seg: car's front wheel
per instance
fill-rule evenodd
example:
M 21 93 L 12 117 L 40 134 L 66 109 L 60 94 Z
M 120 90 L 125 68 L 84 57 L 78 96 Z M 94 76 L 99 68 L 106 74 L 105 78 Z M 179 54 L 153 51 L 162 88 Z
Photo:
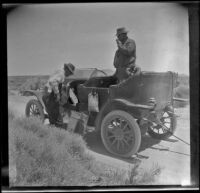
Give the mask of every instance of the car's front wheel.
M 101 125 L 101 135 L 102 141 L 105 147 L 109 152 L 118 156 L 125 157 L 129 157 L 136 153 L 139 149 L 141 142 L 141 134 L 140 129 L 137 123 L 132 115 L 124 111 L 120 110 L 114 110 L 107 114 L 103 119 Z
M 45 116 L 42 106 L 38 100 L 32 99 L 27 103 L 25 111 L 26 117 L 29 117 L 31 116 L 38 117 L 43 123 L 45 119 Z

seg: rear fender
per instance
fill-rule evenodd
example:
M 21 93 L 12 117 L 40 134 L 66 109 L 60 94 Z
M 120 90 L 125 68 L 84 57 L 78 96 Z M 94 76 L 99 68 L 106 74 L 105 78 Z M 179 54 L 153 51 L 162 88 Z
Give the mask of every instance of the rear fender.
M 138 109 L 145 110 L 153 110 L 154 108 L 155 107 L 150 105 L 146 105 L 136 104 L 131 102 L 125 99 L 114 99 L 113 101 L 118 104 L 120 104 L 127 108 L 133 109 L 137 109 L 140 110 Z
M 123 110 L 131 114 L 134 118 L 138 119 L 140 118 L 150 111 L 154 109 L 154 106 L 146 105 L 135 104 L 125 99 L 114 99 L 105 103 L 98 114 L 95 121 L 96 130 L 99 130 L 101 125 L 101 120 L 102 122 L 103 117 L 105 117 L 108 112 L 118 109 Z
M 45 109 L 45 105 L 42 99 L 43 93 L 44 92 L 32 90 L 26 90 L 22 92 L 24 93 L 22 94 L 32 96 L 36 96 L 36 97 L 40 103 L 43 108 L 44 109 Z

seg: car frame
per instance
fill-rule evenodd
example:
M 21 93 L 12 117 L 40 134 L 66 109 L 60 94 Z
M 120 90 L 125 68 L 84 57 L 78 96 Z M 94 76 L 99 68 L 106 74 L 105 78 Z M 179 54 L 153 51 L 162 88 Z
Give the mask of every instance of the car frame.
M 94 127 L 96 132 L 99 132 L 103 143 L 105 147 L 110 153 L 123 157 L 129 157 L 138 152 L 142 138 L 147 133 L 152 137 L 160 140 L 168 138 L 174 134 L 176 128 L 177 118 L 174 112 L 174 101 L 177 100 L 181 101 L 181 99 L 175 98 L 173 96 L 174 88 L 176 87 L 177 83 L 178 74 L 170 71 L 166 72 L 150 72 L 142 71 L 139 75 L 135 76 L 134 75 L 123 81 L 119 82 L 115 75 L 91 76 L 87 78 L 69 78 L 65 80 L 64 85 L 69 84 L 77 98 L 77 102 L 74 104 L 69 96 L 69 104 L 66 110 L 72 110 L 77 112 L 86 114 L 88 117 L 88 124 Z M 28 90 L 29 93 L 36 96 L 37 100 L 33 99 L 27 103 L 26 110 L 26 116 L 29 117 L 31 115 L 30 110 L 32 105 L 36 106 L 36 110 L 34 116 L 37 115 L 44 121 L 49 116 L 45 111 L 46 108 L 42 99 L 43 93 L 40 91 L 34 91 Z M 88 111 L 88 96 L 95 93 L 98 95 L 98 111 Z

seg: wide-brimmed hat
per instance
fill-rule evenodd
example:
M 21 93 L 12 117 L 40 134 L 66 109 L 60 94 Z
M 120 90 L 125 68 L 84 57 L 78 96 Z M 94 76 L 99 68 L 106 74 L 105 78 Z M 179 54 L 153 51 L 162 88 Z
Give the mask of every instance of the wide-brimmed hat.
M 69 71 L 73 74 L 75 69 L 75 66 L 71 63 L 65 63 L 64 66 L 64 70 L 68 70 Z
M 122 28 L 118 28 L 117 31 L 116 36 L 117 36 L 123 33 L 128 33 L 128 30 L 124 27 L 120 27 Z

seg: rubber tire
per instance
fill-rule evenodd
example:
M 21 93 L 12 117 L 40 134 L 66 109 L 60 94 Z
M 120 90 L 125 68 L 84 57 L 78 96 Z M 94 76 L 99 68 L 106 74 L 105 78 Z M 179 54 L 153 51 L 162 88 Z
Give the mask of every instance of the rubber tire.
M 44 113 L 43 108 L 39 101 L 35 99 L 31 99 L 27 104 L 25 109 L 25 113 L 26 117 L 30 117 L 30 109 L 31 105 L 34 105 L 32 104 L 36 105 L 37 109 L 38 108 L 40 116 L 41 121 L 44 122 L 45 118 L 45 114 Z
M 111 153 L 118 156 L 123 157 L 130 157 L 138 152 L 139 148 L 140 148 L 141 140 L 141 132 L 139 127 L 137 123 L 132 115 L 124 111 L 120 110 L 114 110 L 107 114 L 103 119 L 101 125 L 101 138 L 104 145 L 107 150 Z M 104 125 L 111 116 L 113 116 L 114 115 L 119 115 L 125 118 L 132 126 L 134 133 L 135 137 L 135 141 L 134 145 L 131 150 L 127 153 L 123 154 L 119 154 L 113 151 L 108 145 L 105 139 L 104 132 L 105 132 L 105 128 Z
M 174 128 L 170 128 L 170 129 L 172 133 L 167 132 L 163 134 L 159 134 L 155 132 L 151 129 L 148 129 L 148 133 L 151 137 L 159 140 L 163 140 L 167 139 L 173 135 L 171 134 L 174 134 L 176 129 L 177 123 L 177 117 L 173 114 L 171 118 L 172 123 L 172 127 Z

